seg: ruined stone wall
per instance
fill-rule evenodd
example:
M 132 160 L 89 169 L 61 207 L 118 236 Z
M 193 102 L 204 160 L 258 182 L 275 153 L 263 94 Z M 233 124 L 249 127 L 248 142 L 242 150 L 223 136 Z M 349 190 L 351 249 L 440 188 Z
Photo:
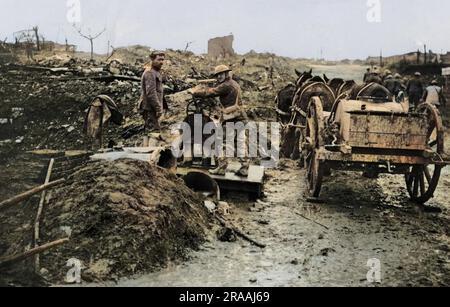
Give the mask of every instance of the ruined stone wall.
M 234 49 L 233 48 L 234 37 L 233 35 L 229 35 L 229 36 L 214 38 L 208 41 L 208 56 L 209 56 L 216 59 L 222 58 L 226 58 L 234 55 L 235 53 Z

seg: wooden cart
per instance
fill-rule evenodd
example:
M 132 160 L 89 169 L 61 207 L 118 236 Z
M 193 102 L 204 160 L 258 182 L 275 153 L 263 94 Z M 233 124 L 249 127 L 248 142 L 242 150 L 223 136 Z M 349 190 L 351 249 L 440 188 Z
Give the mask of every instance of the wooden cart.
M 406 111 L 382 111 L 384 105 L 375 102 L 343 100 L 339 102 L 341 108 L 335 106 L 331 113 L 323 111 L 321 97 L 313 97 L 310 101 L 306 115 L 307 121 L 303 133 L 301 148 L 307 171 L 307 192 L 313 197 L 319 197 L 324 175 L 331 169 L 354 171 L 368 171 L 379 173 L 400 174 L 404 175 L 407 188 L 413 202 L 424 203 L 433 197 L 439 181 L 442 168 L 450 163 L 445 161 L 444 146 L 444 129 L 439 111 L 433 105 L 423 104 L 413 113 Z M 353 106 L 346 109 L 341 106 Z M 341 118 L 337 119 L 339 111 Z

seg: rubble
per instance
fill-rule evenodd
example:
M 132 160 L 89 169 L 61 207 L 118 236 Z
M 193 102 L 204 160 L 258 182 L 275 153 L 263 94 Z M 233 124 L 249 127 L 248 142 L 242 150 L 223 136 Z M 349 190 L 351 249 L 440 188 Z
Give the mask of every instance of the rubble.
M 90 281 L 97 280 L 109 280 L 142 272 L 149 272 L 172 261 L 185 257 L 187 248 L 197 248 L 203 241 L 208 228 L 209 218 L 201 198 L 185 186 L 181 181 L 171 174 L 144 162 L 127 160 L 113 162 L 98 162 L 92 163 L 75 173 L 64 186 L 54 191 L 45 212 L 42 227 L 43 240 L 48 241 L 70 234 L 70 241 L 65 245 L 41 256 L 41 264 L 48 272 L 48 278 L 55 283 L 63 282 L 66 272 L 65 267 L 68 260 L 74 258 L 80 260 L 85 268 L 82 272 L 82 279 Z
M 218 215 L 223 229 L 217 233 L 219 240 L 234 241 L 238 237 L 262 248 L 266 246 L 254 240 L 262 239 L 268 246 L 282 249 L 282 245 L 271 245 L 282 239 L 290 242 L 291 237 L 308 233 L 312 229 L 334 231 L 335 222 L 322 216 L 317 216 L 326 226 L 316 221 L 316 217 L 295 212 L 299 203 L 303 206 L 300 187 L 303 183 L 298 178 L 301 174 L 292 161 L 280 169 L 293 178 L 281 182 L 282 175 L 274 177 L 266 194 L 277 195 L 276 201 L 261 202 L 251 210 L 220 201 L 220 192 L 213 186 L 196 188 L 201 193 L 207 194 L 214 200 L 206 199 L 190 190 L 183 181 L 169 172 L 142 161 L 114 160 L 89 162 L 64 174 L 69 177 L 67 184 L 51 193 L 50 203 L 46 208 L 43 221 L 42 241 L 49 242 L 69 235 L 72 239 L 68 244 L 42 255 L 42 275 L 52 283 L 64 283 L 67 260 L 74 258 L 83 261 L 83 280 L 114 280 L 121 277 L 155 270 L 174 260 L 184 259 L 190 248 L 196 249 L 203 241 L 209 229 L 210 217 Z M 107 95 L 113 99 L 124 116 L 124 124 L 119 127 L 110 126 L 105 133 L 105 141 L 114 148 L 136 148 L 142 145 L 145 134 L 142 118 L 135 109 L 140 93 L 140 78 L 152 49 L 142 46 L 115 49 L 108 61 L 98 56 L 94 62 L 77 55 L 36 57 L 37 63 L 0 65 L 0 160 L 6 171 L 1 179 L 0 192 L 6 196 L 36 185 L 34 175 L 43 166 L 31 161 L 21 161 L 17 154 L 33 150 L 49 150 L 84 149 L 90 146 L 82 131 L 85 114 L 93 98 L 99 95 Z M 243 56 L 235 55 L 226 60 L 233 68 L 235 78 L 243 87 L 243 101 L 251 119 L 267 121 L 276 120 L 274 96 L 289 81 L 296 81 L 294 68 L 305 71 L 309 62 L 253 52 Z M 164 68 L 166 100 L 168 107 L 162 122 L 164 130 L 185 118 L 187 102 L 191 97 L 186 90 L 211 77 L 212 68 L 223 61 L 181 51 L 167 50 L 167 62 Z M 23 206 L 0 216 L 4 222 L 0 232 L 9 234 L 8 240 L 0 240 L 0 256 L 26 250 L 31 241 L 31 224 L 34 218 L 36 199 L 32 199 Z M 340 203 L 355 204 L 347 190 L 342 191 L 342 185 L 361 180 L 358 176 L 335 183 L 340 188 L 327 200 L 342 210 L 347 208 Z M 399 200 L 392 198 L 381 199 L 374 191 L 362 189 L 364 197 L 376 194 L 373 206 L 395 205 Z M 156 147 L 167 145 L 168 135 L 150 135 L 147 144 Z M 256 166 L 248 171 L 257 180 L 248 183 L 260 187 L 264 180 L 264 172 Z M 336 254 L 331 245 L 314 250 L 314 256 L 321 255 L 333 258 Z M 279 238 L 265 237 L 267 231 L 271 235 L 279 226 L 282 231 Z M 331 234 L 326 236 L 314 233 L 314 241 L 327 241 Z M 235 189 L 243 190 L 242 177 L 236 178 Z M 291 198 L 289 211 L 283 214 L 283 206 L 287 199 Z M 247 214 L 255 216 L 252 220 L 235 218 Z M 273 80 L 265 75 L 272 66 L 274 73 Z M 124 151 L 125 156 L 133 157 L 140 153 Z M 209 176 L 217 182 L 222 178 Z M 407 208 L 407 204 L 401 203 L 401 208 Z M 359 206 L 351 211 L 362 210 Z M 144 157 L 148 162 L 149 152 Z M 281 191 L 274 194 L 273 189 Z

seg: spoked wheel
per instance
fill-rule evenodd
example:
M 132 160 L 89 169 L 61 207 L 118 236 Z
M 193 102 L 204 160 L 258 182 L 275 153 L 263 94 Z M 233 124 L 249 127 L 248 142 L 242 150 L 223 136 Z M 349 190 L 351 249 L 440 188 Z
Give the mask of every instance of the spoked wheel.
M 432 198 L 434 197 L 434 193 L 438 185 L 443 165 L 416 165 L 411 167 L 407 174 L 405 176 L 408 193 L 413 201 L 420 204 L 424 204 Z M 427 140 L 429 146 L 437 156 L 441 156 L 444 152 L 444 130 L 440 114 L 436 107 L 429 104 L 423 104 L 418 107 L 417 111 L 426 115 L 428 119 L 429 125 Z
M 307 174 L 306 178 L 307 182 L 307 192 L 309 196 L 315 197 L 319 197 L 323 180 L 324 166 L 324 162 L 319 160 L 319 149 L 324 146 L 323 135 L 324 128 L 323 111 L 322 103 L 319 97 L 313 97 L 310 102 L 307 113 L 305 135 L 304 134 L 303 153 Z

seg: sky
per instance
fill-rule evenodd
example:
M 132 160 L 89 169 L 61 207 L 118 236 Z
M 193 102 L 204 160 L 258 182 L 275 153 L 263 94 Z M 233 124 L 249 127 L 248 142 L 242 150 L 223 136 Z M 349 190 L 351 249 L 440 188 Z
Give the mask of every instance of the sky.
M 13 32 L 38 26 L 46 39 L 63 43 L 67 37 L 69 43 L 78 45 L 80 50 L 89 51 L 89 42 L 78 35 L 74 26 L 86 33 L 96 34 L 106 28 L 106 32 L 95 42 L 95 53 L 107 53 L 108 40 L 115 47 L 139 44 L 158 49 L 184 49 L 187 42 L 193 42 L 189 50 L 199 53 L 206 53 L 208 39 L 233 33 L 235 37 L 235 50 L 241 54 L 254 50 L 258 52 L 269 52 L 296 58 L 357 59 L 364 59 L 368 56 L 393 55 L 422 49 L 424 43 L 435 52 L 450 52 L 450 1 L 445 0 L 221 0 L 47 0 L 0 0 L 0 39 L 13 41 Z

